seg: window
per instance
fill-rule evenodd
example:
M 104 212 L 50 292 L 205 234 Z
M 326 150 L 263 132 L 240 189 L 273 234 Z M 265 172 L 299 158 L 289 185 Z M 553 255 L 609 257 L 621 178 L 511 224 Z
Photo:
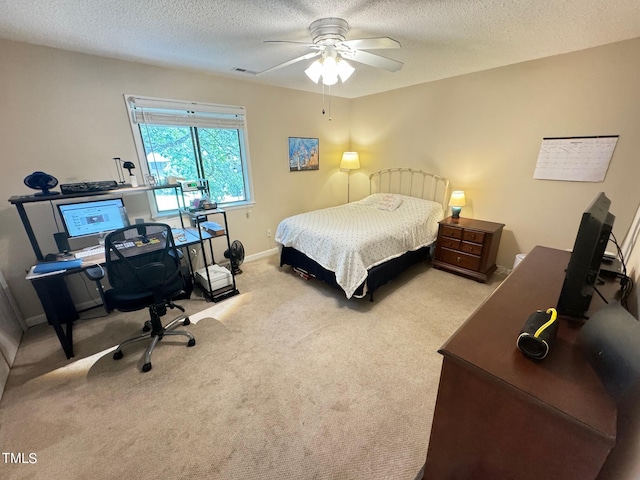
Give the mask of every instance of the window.
M 242 205 L 252 202 L 251 182 L 246 137 L 245 109 L 240 107 L 148 98 L 125 95 L 128 110 L 142 169 L 145 175 L 153 175 L 159 184 L 168 183 L 170 177 L 186 180 L 208 179 L 210 199 L 224 206 Z M 172 213 L 178 208 L 176 196 L 172 190 L 154 190 L 153 195 L 154 216 Z

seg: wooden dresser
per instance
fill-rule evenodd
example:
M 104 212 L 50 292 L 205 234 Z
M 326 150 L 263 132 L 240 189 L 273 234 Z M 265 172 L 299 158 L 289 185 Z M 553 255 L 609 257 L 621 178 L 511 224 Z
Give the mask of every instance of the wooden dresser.
M 440 222 L 436 247 L 435 258 L 433 262 L 433 267 L 470 277 L 482 282 L 486 282 L 488 277 L 496 270 L 496 257 L 504 224 L 466 218 L 460 218 L 456 219 L 449 217 Z
M 429 480 L 504 479 L 533 480 L 544 479 L 583 480 L 596 478 L 616 440 L 616 406 L 575 341 L 580 325 L 562 318 L 557 338 L 547 358 L 537 363 L 527 358 L 516 348 L 516 339 L 529 315 L 537 310 L 554 306 L 557 301 L 570 255 L 567 251 L 536 246 L 509 276 L 439 351 L 444 357 L 423 479 Z M 602 306 L 602 301 L 594 295 L 592 311 Z

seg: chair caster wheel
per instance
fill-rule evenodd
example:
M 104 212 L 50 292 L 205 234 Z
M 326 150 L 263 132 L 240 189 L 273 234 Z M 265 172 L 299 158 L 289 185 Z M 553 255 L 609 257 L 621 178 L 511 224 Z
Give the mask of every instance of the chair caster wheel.
M 186 326 L 190 324 L 191 323 L 189 318 L 185 318 L 184 322 L 183 320 L 183 325 Z
M 147 372 L 151 370 L 152 366 L 151 363 L 147 363 L 142 366 L 142 370 L 143 372 Z
M 120 349 L 113 354 L 113 358 L 114 360 L 118 360 L 122 358 L 123 358 L 123 353 Z
M 143 327 L 142 331 L 146 333 L 147 332 L 151 331 L 151 326 L 149 321 L 146 321 Z
M 194 346 L 196 344 L 196 340 L 194 339 L 189 339 L 187 346 L 190 347 Z

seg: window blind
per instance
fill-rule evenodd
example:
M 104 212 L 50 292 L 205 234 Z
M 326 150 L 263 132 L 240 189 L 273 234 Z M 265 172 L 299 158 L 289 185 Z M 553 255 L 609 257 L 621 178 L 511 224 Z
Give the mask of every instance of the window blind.
M 208 104 L 182 101 L 166 100 L 129 96 L 127 102 L 133 124 L 149 124 L 164 125 L 187 126 L 203 128 L 220 128 L 243 129 L 245 125 L 245 107 Z

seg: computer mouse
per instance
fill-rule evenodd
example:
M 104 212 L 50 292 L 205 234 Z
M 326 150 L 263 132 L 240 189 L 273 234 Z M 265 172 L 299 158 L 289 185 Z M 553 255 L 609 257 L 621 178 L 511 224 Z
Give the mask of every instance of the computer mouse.
M 147 244 L 151 241 L 150 240 L 147 236 L 143 236 L 142 239 L 142 243 Z

